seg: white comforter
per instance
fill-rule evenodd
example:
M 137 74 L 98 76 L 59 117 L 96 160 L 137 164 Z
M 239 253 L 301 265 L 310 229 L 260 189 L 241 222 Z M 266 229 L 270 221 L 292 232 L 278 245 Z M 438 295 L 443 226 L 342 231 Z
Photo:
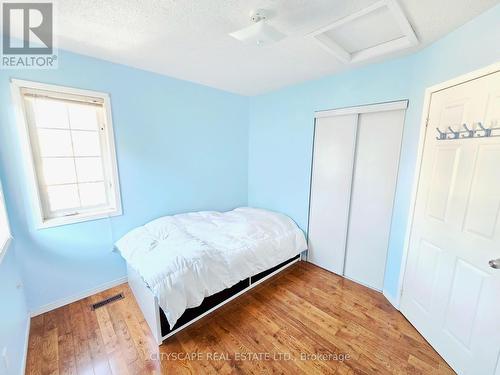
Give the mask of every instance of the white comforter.
M 198 212 L 162 217 L 131 231 L 116 243 L 116 247 L 131 267 L 138 272 L 158 299 L 159 303 L 172 327 L 187 308 L 199 306 L 204 298 L 232 286 L 241 280 L 273 267 L 306 249 L 306 243 L 303 233 L 291 219 L 284 215 L 260 209 L 248 208 L 240 208 L 227 212 Z

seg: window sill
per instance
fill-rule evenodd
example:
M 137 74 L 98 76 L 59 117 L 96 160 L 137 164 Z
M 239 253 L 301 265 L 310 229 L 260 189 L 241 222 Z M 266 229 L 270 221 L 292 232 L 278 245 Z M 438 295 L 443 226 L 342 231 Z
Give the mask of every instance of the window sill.
M 112 209 L 95 212 L 83 213 L 76 215 L 70 216 L 56 217 L 58 218 L 45 219 L 38 223 L 37 229 L 43 229 L 61 226 L 78 223 L 102 219 L 110 217 L 118 216 L 122 215 L 122 211 L 120 207 L 119 209 Z
M 3 244 L 0 244 L 0 264 L 1 264 L 5 255 L 12 240 L 12 238 L 10 235 L 5 241 Z

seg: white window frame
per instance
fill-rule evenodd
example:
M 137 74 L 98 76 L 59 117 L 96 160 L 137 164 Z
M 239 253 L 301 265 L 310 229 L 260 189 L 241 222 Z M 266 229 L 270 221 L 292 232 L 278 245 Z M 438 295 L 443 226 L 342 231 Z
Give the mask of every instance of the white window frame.
M 121 215 L 122 211 L 119 176 L 115 148 L 110 96 L 106 93 L 68 87 L 23 80 L 11 79 L 11 89 L 16 112 L 18 127 L 30 188 L 30 192 L 37 228 L 41 229 L 116 216 Z M 65 216 L 51 218 L 46 216 L 39 188 L 39 180 L 37 175 L 36 164 L 31 142 L 30 131 L 30 126 L 28 121 L 27 110 L 23 96 L 23 89 L 33 90 L 48 91 L 63 98 L 84 97 L 91 101 L 97 99 L 103 102 L 104 122 L 105 135 L 109 152 L 109 158 L 105 161 L 110 172 L 110 178 L 112 182 L 110 207 L 88 210 Z
M 10 225 L 5 202 L 5 197 L 3 191 L 1 181 L 0 183 L 0 216 L 4 216 L 7 228 L 7 237 L 3 239 L 1 237 L 0 240 L 0 263 L 2 262 L 3 258 L 4 257 L 12 239 L 12 233 L 10 227 Z

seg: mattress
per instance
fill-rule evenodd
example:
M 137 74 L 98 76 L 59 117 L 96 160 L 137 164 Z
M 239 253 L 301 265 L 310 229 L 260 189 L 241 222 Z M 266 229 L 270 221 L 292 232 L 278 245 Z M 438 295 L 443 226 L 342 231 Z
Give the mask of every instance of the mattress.
M 240 281 L 277 265 L 305 250 L 307 246 L 304 234 L 290 218 L 281 214 L 261 209 L 244 207 L 226 212 L 205 211 L 161 217 L 131 231 L 116 242 L 115 246 L 130 266 L 137 271 L 157 299 L 172 328 L 186 309 L 200 305 L 204 298 L 219 292 L 234 285 Z

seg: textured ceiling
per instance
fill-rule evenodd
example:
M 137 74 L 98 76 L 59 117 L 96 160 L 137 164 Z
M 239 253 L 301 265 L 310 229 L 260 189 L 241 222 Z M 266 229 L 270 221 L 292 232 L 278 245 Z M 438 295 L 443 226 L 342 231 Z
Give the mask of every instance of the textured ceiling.
M 316 44 L 307 34 L 321 27 L 372 4 L 377 0 L 142 0 L 59 0 L 57 4 L 57 31 L 59 48 L 171 76 L 246 95 L 255 95 L 295 83 L 328 75 L 347 68 Z M 499 2 L 500 0 L 399 0 L 421 43 L 419 48 L 441 37 Z M 228 33 L 249 25 L 249 15 L 251 11 L 262 7 L 271 11 L 270 24 L 288 35 L 286 39 L 273 45 L 262 47 L 244 44 L 230 37 Z

